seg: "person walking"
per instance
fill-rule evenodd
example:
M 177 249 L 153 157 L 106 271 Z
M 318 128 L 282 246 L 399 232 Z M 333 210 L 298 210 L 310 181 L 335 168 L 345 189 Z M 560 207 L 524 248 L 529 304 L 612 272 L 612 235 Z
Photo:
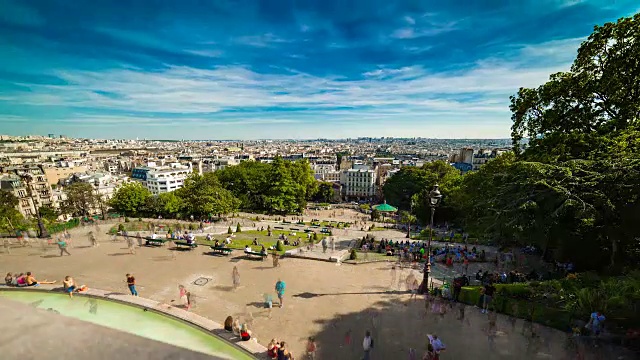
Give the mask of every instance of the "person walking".
M 64 240 L 60 238 L 58 238 L 57 244 L 60 250 L 60 256 L 62 257 L 65 252 L 68 256 L 72 255 L 68 252 L 67 247 L 67 242 Z
M 232 273 L 233 289 L 236 290 L 240 285 L 240 277 L 239 272 L 237 268 L 237 266 L 234 266 Z
M 285 282 L 280 279 L 279 278 L 275 285 L 275 290 L 276 290 L 279 301 L 279 307 L 282 308 L 283 306 L 283 299 L 286 287 L 286 286 Z
M 370 360 L 370 353 L 374 346 L 374 343 L 369 330 L 367 330 L 365 334 L 365 336 L 363 340 L 363 347 L 364 355 L 363 360 Z
M 127 284 L 132 296 L 138 296 L 138 294 L 136 288 L 135 277 L 131 274 L 126 274 L 126 278 Z
M 125 239 L 127 243 L 130 254 L 136 255 L 135 254 L 135 245 L 134 240 L 130 237 L 129 237 L 127 232 L 125 230 L 124 235 Z

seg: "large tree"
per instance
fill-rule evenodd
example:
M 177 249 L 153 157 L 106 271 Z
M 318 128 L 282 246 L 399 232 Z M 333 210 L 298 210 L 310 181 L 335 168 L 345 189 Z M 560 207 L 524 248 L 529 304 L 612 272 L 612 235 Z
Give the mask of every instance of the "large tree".
M 176 195 L 181 198 L 184 209 L 187 214 L 199 217 L 206 217 L 212 215 L 224 215 L 236 211 L 240 205 L 240 201 L 228 190 L 223 188 L 215 173 L 206 173 L 202 175 L 198 174 L 193 174 L 186 179 L 183 187 L 175 191 Z
M 73 216 L 85 216 L 90 215 L 96 204 L 96 198 L 93 187 L 91 184 L 84 182 L 75 182 L 63 188 L 67 198 L 62 205 L 62 211 Z
M 5 231 L 14 232 L 24 223 L 24 219 L 21 213 L 17 210 L 18 202 L 18 198 L 14 196 L 10 191 L 0 190 L 0 230 Z
M 630 18 L 623 18 L 616 22 L 594 27 L 594 31 L 580 47 L 570 71 L 551 75 L 550 81 L 535 89 L 521 88 L 516 96 L 511 97 L 511 108 L 513 115 L 512 138 L 516 154 L 520 156 L 523 139 L 529 140 L 522 157 L 528 160 L 548 162 L 575 159 L 599 159 L 603 157 L 617 157 L 637 154 L 640 149 L 639 133 L 640 103 L 640 13 Z M 611 145 L 622 145 L 624 152 L 611 153 Z
M 144 207 L 148 200 L 152 195 L 148 189 L 138 182 L 128 182 L 117 188 L 113 196 L 109 201 L 109 205 L 116 211 L 128 216 L 134 216 L 144 211 Z
M 440 190 L 443 196 L 441 204 L 439 206 L 436 217 L 442 221 L 452 219 L 454 213 L 453 209 L 450 205 L 450 200 L 451 196 L 460 183 L 462 178 L 459 171 L 444 161 L 437 161 L 424 164 L 422 167 L 404 167 L 386 181 L 383 190 L 387 203 L 397 207 L 402 210 L 411 210 L 413 204 L 413 212 L 416 216 L 418 221 L 423 224 L 428 222 L 430 218 L 429 201 L 429 193 L 436 183 L 440 186 Z

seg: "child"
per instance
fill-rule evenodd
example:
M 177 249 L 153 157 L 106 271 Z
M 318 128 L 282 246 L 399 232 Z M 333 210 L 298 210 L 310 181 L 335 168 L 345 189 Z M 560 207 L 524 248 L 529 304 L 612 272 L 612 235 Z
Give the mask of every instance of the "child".
M 311 360 L 315 359 L 315 355 L 317 347 L 317 346 L 313 337 L 309 337 L 308 340 L 306 348 L 306 356 Z

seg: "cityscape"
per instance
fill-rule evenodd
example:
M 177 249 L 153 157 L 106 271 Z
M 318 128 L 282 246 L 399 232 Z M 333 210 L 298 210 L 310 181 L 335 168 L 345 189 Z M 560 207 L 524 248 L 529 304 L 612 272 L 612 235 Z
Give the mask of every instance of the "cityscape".
M 628 0 L 525 0 L 515 3 L 451 1 L 446 3 L 303 1 L 102 1 L 81 4 L 62 0 L 25 2 L 0 0 L 0 47 L 5 55 L 0 63 L 0 268 L 7 275 L 0 287 L 0 358 L 13 360 L 74 358 L 339 360 L 542 359 L 637 359 L 640 351 L 640 156 L 640 6 Z M 39 346 L 25 346 L 25 334 Z

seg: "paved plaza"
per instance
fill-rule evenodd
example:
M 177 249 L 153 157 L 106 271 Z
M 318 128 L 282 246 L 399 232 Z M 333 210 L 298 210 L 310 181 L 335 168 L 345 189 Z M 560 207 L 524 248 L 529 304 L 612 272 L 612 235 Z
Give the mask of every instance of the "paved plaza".
M 191 311 L 220 323 L 230 314 L 248 323 L 259 343 L 265 345 L 273 338 L 286 341 L 297 359 L 301 359 L 307 337 L 314 336 L 318 340 L 318 359 L 360 359 L 362 338 L 366 330 L 371 330 L 376 341 L 372 359 L 407 359 L 411 347 L 422 354 L 426 347 L 426 334 L 437 333 L 448 348 L 442 359 L 514 359 L 539 358 L 562 359 L 568 354 L 565 349 L 566 334 L 539 326 L 537 338 L 523 335 L 523 321 L 517 320 L 514 324 L 506 317 L 498 316 L 497 331 L 492 339 L 487 337 L 488 318 L 473 307 L 465 307 L 465 321 L 457 320 L 459 309 L 455 307 L 442 317 L 425 311 L 425 299 L 412 300 L 401 283 L 411 272 L 420 280 L 422 275 L 418 271 L 406 269 L 396 272 L 394 282 L 390 263 L 348 264 L 285 257 L 275 269 L 269 259 L 262 261 L 245 259 L 240 250 L 228 257 L 207 255 L 208 249 L 202 246 L 192 251 L 172 251 L 167 248 L 136 248 L 136 255 L 130 254 L 124 241 L 113 242 L 107 232 L 112 223 L 99 226 L 99 247 L 91 247 L 87 238 L 88 228 L 72 229 L 71 256 L 60 257 L 56 246 L 13 247 L 10 254 L 0 253 L 0 269 L 6 273 L 32 271 L 38 280 L 62 280 L 65 275 L 71 275 L 81 284 L 108 291 L 128 293 L 124 275 L 131 272 L 136 277 L 140 296 L 168 304 L 179 305 L 178 285 L 185 285 L 194 296 L 194 306 Z M 279 278 L 287 283 L 283 308 L 275 307 L 270 311 L 263 306 L 265 294 L 270 294 L 278 304 L 273 287 Z M 374 234 L 380 237 L 403 239 L 403 235 L 395 231 L 381 231 Z M 346 239 L 364 234 L 353 230 L 351 234 L 337 234 L 341 251 Z M 240 287 L 233 290 L 232 271 L 235 265 L 240 273 Z M 227 226 L 220 226 L 223 232 Z

